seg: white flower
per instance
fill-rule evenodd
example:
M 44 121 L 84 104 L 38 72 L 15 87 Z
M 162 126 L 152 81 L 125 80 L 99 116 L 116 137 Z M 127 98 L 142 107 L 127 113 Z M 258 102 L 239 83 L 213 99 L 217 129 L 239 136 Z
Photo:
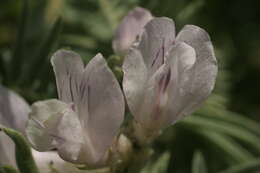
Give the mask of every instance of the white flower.
M 174 23 L 171 19 L 164 17 L 159 17 L 152 20 L 145 26 L 145 30 L 142 36 L 140 44 L 137 48 L 132 48 L 126 56 L 123 66 L 124 75 L 123 84 L 124 91 L 129 108 L 135 119 L 139 123 L 147 129 L 158 129 L 173 124 L 178 120 L 191 113 L 202 104 L 202 103 L 210 94 L 214 87 L 217 73 L 217 62 L 214 53 L 212 44 L 206 31 L 194 25 L 186 25 L 175 38 L 175 27 Z
M 14 92 L 0 85 L 0 124 L 4 126 L 18 130 L 23 133 L 25 130 L 25 126 L 28 119 L 28 114 L 30 110 L 29 106 L 23 98 L 18 95 Z M 38 152 L 32 149 L 32 153 L 38 167 L 41 173 L 52 173 L 48 164 L 52 163 L 54 168 L 65 173 L 79 173 L 84 171 L 78 170 L 75 166 L 64 161 L 57 156 L 56 152 L 46 152 L 44 153 Z M 0 165 L 10 165 L 16 167 L 15 154 L 15 147 L 13 141 L 6 135 L 2 132 L 0 132 Z
M 119 55 L 125 55 L 130 48 L 133 44 L 136 41 L 136 45 L 140 39 L 144 27 L 153 17 L 149 11 L 145 9 L 140 7 L 137 7 L 132 10 L 123 18 L 116 31 L 113 41 L 112 45 L 113 45 L 114 52 Z
M 108 152 L 110 147 L 114 141 L 124 116 L 124 99 L 119 85 L 114 75 L 107 65 L 105 60 L 101 54 L 97 54 L 85 67 L 79 55 L 70 51 L 60 50 L 55 53 L 51 60 L 56 77 L 56 81 L 60 100 L 55 99 L 37 102 L 32 105 L 32 111 L 29 115 L 29 122 L 26 130 L 28 138 L 34 148 L 40 151 L 46 151 L 56 148 L 59 154 L 64 160 L 76 163 L 84 164 L 96 167 L 102 166 L 106 161 Z

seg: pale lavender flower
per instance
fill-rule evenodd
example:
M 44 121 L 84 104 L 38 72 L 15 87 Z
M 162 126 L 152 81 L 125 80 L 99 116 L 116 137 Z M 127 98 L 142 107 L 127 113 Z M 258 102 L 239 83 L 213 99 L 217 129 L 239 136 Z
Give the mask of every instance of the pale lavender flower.
M 60 100 L 55 99 L 37 102 L 32 105 L 32 110 L 26 131 L 30 142 L 34 148 L 40 151 L 44 151 L 56 148 L 59 154 L 64 160 L 76 163 L 97 167 L 102 166 L 106 161 L 108 154 L 110 148 L 115 139 L 120 126 L 123 120 L 124 112 L 124 98 L 117 80 L 101 54 L 97 54 L 85 67 L 79 55 L 71 51 L 61 50 L 55 53 L 51 60 L 56 77 L 56 81 Z
M 14 92 L 0 85 L 0 124 L 3 126 L 15 129 L 23 133 L 25 132 L 25 126 L 28 119 L 28 115 L 30 108 L 27 102 L 20 96 Z M 71 172 L 79 173 L 84 171 L 78 170 L 75 166 L 64 161 L 58 157 L 57 153 L 53 151 L 44 153 L 38 152 L 32 149 L 32 154 L 40 171 L 43 173 L 48 173 L 51 171 L 49 165 L 51 162 L 54 168 L 65 173 L 73 173 Z M 7 135 L 0 131 L 0 165 L 10 165 L 16 168 L 15 153 L 15 147 L 13 142 Z
M 123 18 L 116 31 L 113 41 L 112 45 L 115 53 L 119 55 L 125 55 L 130 48 L 133 44 L 134 43 L 138 44 L 138 42 L 144 29 L 144 27 L 153 17 L 149 11 L 145 9 L 140 7 L 137 7 L 130 11 L 129 11 L 127 15 Z
M 18 95 L 14 92 L 0 85 L 0 124 L 3 126 L 11 128 L 18 130 L 23 133 L 25 129 L 25 125 L 28 118 L 28 114 L 30 110 L 29 106 L 23 98 Z M 6 164 L 15 166 L 15 158 L 14 145 L 11 139 L 6 135 L 2 132 L 0 132 L 0 165 L 2 164 Z
M 197 26 L 191 25 L 186 25 L 175 37 L 175 27 L 174 23 L 171 19 L 164 17 L 159 17 L 152 20 L 145 26 L 145 30 L 142 36 L 140 44 L 137 48 L 132 48 L 125 58 L 123 66 L 124 75 L 123 84 L 124 91 L 129 108 L 135 119 L 142 126 L 147 129 L 158 129 L 169 126 L 185 116 L 190 114 L 199 107 L 210 94 L 214 87 L 217 74 L 217 63 L 212 44 L 206 31 Z

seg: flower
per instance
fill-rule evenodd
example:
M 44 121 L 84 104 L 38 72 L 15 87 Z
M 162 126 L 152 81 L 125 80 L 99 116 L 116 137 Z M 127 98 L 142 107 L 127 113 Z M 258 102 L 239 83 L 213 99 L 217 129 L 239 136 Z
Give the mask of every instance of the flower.
M 144 26 L 150 21 L 153 17 L 149 11 L 145 9 L 140 7 L 136 7 L 127 14 L 119 25 L 116 31 L 113 41 L 112 45 L 115 53 L 119 55 L 125 55 L 130 48 L 133 44 L 135 41 L 137 45 L 139 40 L 139 39 L 143 31 Z
M 25 132 L 25 126 L 28 119 L 28 115 L 30 108 L 26 101 L 20 96 L 14 92 L 0 85 L 0 124 L 7 127 L 15 129 L 23 133 Z M 59 158 L 55 152 L 48 152 L 44 153 L 38 152 L 32 149 L 32 154 L 34 158 L 39 169 L 43 173 L 48 173 L 51 171 L 48 164 L 52 163 L 54 168 L 63 172 L 67 173 L 78 172 L 76 173 L 84 172 L 79 170 L 72 165 L 66 162 Z M 2 132 L 0 132 L 0 165 L 11 165 L 17 168 L 15 158 L 15 148 L 14 144 L 10 138 Z
M 30 107 L 29 106 L 23 98 L 18 95 L 14 92 L 0 85 L 0 123 L 3 127 L 4 126 L 18 130 L 23 133 L 24 133 L 25 125 L 28 118 L 28 112 L 30 111 Z M 10 138 L 2 132 L 0 132 L 0 164 L 4 164 L 16 166 L 15 159 L 14 144 Z
M 142 127 L 149 130 L 154 129 L 158 129 L 169 126 L 185 116 L 190 114 L 199 107 L 210 94 L 214 87 L 217 74 L 217 63 L 212 44 L 206 31 L 197 26 L 191 25 L 186 25 L 175 38 L 175 27 L 174 23 L 171 19 L 164 17 L 159 17 L 151 20 L 145 27 L 139 46 L 131 49 L 125 58 L 123 66 L 124 75 L 123 82 L 123 88 L 129 108 L 135 119 Z
M 58 154 L 65 160 L 73 163 L 84 164 L 95 167 L 99 167 L 104 165 L 107 159 L 109 149 L 114 141 L 124 116 L 124 99 L 119 85 L 112 71 L 109 69 L 105 60 L 101 54 L 97 54 L 85 67 L 79 55 L 71 51 L 60 50 L 55 53 L 51 59 L 56 78 L 59 100 L 54 99 L 36 102 L 32 106 L 32 110 L 29 116 L 29 120 L 26 131 L 29 141 L 36 150 L 43 151 L 51 150 L 55 148 L 58 150 Z

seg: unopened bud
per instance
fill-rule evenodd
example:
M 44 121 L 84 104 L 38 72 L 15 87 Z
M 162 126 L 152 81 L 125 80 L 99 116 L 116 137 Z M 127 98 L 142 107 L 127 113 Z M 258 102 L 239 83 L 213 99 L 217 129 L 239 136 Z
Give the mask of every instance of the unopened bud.
M 117 146 L 117 150 L 119 154 L 121 159 L 124 161 L 128 161 L 130 158 L 132 153 L 133 147 L 132 149 L 132 144 L 131 142 L 125 135 L 121 134 L 118 139 Z

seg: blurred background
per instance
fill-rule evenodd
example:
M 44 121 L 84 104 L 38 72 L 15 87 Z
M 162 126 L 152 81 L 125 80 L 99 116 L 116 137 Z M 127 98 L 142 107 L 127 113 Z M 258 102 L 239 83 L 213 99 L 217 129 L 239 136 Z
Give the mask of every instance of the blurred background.
M 178 31 L 186 24 L 193 24 L 204 28 L 210 35 L 214 46 L 219 65 L 219 72 L 216 86 L 214 92 L 202 108 L 189 117 L 170 128 L 166 129 L 154 145 L 155 153 L 144 169 L 144 173 L 156 172 L 193 173 L 213 173 L 217 172 L 224 173 L 233 173 L 237 172 L 254 173 L 260 172 L 260 115 L 260 57 L 260 0 L 232 0 L 228 1 L 224 0 L 36 0 L 1 0 L 0 5 L 0 83 L 14 90 L 20 94 L 30 103 L 37 100 L 56 97 L 56 89 L 53 72 L 49 60 L 51 54 L 59 48 L 71 49 L 79 53 L 87 63 L 96 53 L 100 52 L 107 58 L 113 54 L 111 43 L 115 29 L 124 15 L 135 6 L 140 6 L 148 9 L 156 16 L 167 16 L 174 20 Z M 112 63 L 111 68 L 115 68 Z

